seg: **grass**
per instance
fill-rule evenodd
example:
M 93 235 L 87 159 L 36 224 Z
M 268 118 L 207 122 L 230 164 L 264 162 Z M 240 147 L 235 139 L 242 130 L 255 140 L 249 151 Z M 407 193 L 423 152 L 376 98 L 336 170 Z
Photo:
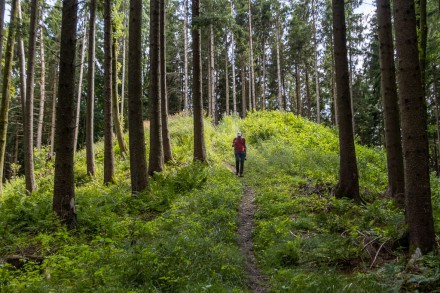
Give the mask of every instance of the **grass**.
M 192 121 L 188 116 L 177 116 L 170 120 L 175 161 L 168 165 L 162 174 L 157 174 L 151 181 L 151 190 L 135 198 L 130 196 L 128 159 L 119 162 L 116 167 L 116 184 L 108 186 L 102 186 L 102 169 L 98 168 L 96 178 L 90 179 L 86 175 L 84 150 L 78 153 L 75 164 L 76 188 L 76 204 L 79 226 L 78 230 L 68 231 L 58 224 L 51 210 L 53 178 L 53 171 L 43 164 L 37 164 L 37 174 L 39 190 L 31 196 L 25 196 L 23 177 L 6 184 L 4 196 L 0 200 L 0 225 L 5 228 L 0 237 L 0 256 L 4 257 L 14 255 L 37 255 L 44 258 L 42 265 L 28 260 L 19 270 L 5 263 L 0 264 L 0 292 L 88 292 L 92 291 L 109 292 L 167 292 L 171 291 L 188 292 L 211 290 L 242 292 L 246 288 L 242 257 L 236 243 L 237 212 L 242 192 L 240 182 L 228 172 L 221 162 L 212 154 L 209 165 L 192 163 L 192 130 L 186 126 Z M 206 122 L 208 147 L 210 147 L 214 129 Z M 102 162 L 102 144 L 97 144 L 97 162 Z
M 59 224 L 52 211 L 53 164 L 44 160 L 45 150 L 36 154 L 36 173 L 38 189 L 32 196 L 25 196 L 24 180 L 21 176 L 6 184 L 0 202 L 0 260 L 12 255 L 39 256 L 43 261 L 23 261 L 18 269 L 4 262 L 0 262 L 0 292 L 247 292 L 244 260 L 237 242 L 238 209 L 245 185 L 255 191 L 257 208 L 255 216 L 254 251 L 259 265 L 268 279 L 271 292 L 373 292 L 432 291 L 440 286 L 440 258 L 435 253 L 424 256 L 408 267 L 406 255 L 397 247 L 397 240 L 405 229 L 403 213 L 393 202 L 381 197 L 386 187 L 385 153 L 381 150 L 356 146 L 360 176 L 361 195 L 367 203 L 359 206 L 346 199 L 334 199 L 332 191 L 337 182 L 338 160 L 337 132 L 288 113 L 272 112 L 252 112 L 244 119 L 227 116 L 215 127 L 205 120 L 205 133 L 209 164 L 193 163 L 192 118 L 179 114 L 169 119 L 174 159 L 161 174 L 156 174 L 151 180 L 151 190 L 140 194 L 138 198 L 131 197 L 129 177 L 129 159 L 117 160 L 115 184 L 104 187 L 102 175 L 103 144 L 97 143 L 97 174 L 94 179 L 86 176 L 85 151 L 80 151 L 75 158 L 76 204 L 79 225 L 78 229 L 69 231 Z M 234 164 L 231 140 L 240 129 L 248 142 L 248 159 L 245 165 L 245 178 L 237 178 L 228 171 L 223 162 Z M 433 201 L 436 232 L 440 232 L 440 181 L 432 177 Z M 116 145 L 115 156 L 121 156 Z
M 243 121 L 242 130 L 252 146 L 249 151 L 245 184 L 253 186 L 257 193 L 256 201 L 258 205 L 254 243 L 254 250 L 259 263 L 270 279 L 272 291 L 303 292 L 397 292 L 401 290 L 426 290 L 435 286 L 440 281 L 438 270 L 427 263 L 440 258 L 433 254 L 419 260 L 417 267 L 423 269 L 417 276 L 428 274 L 436 277 L 422 279 L 425 283 L 410 276 L 415 272 L 404 266 L 406 255 L 395 247 L 405 228 L 403 212 L 391 201 L 380 196 L 387 189 L 385 155 L 382 150 L 370 149 L 357 144 L 356 148 L 359 171 L 361 195 L 368 204 L 357 205 L 346 199 L 335 199 L 331 194 L 337 182 L 338 166 L 338 150 L 337 135 L 334 131 L 288 113 L 270 112 L 254 112 Z M 434 203 L 439 200 L 435 192 L 438 179 L 433 179 Z M 440 220 L 436 215 L 436 228 Z

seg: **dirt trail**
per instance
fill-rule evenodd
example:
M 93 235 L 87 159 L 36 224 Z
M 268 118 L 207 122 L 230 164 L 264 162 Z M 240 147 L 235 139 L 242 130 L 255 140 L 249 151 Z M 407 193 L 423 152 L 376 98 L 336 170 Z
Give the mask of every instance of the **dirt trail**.
M 240 249 L 245 259 L 245 267 L 248 280 L 248 285 L 251 292 L 262 293 L 268 292 L 268 288 L 266 284 L 267 280 L 258 267 L 256 259 L 253 252 L 253 246 L 252 235 L 255 224 L 254 221 L 254 217 L 256 209 L 256 206 L 254 202 L 255 194 L 254 190 L 250 187 L 246 186 L 244 191 L 244 195 L 239 210 L 239 222 L 237 231 Z M 235 167 L 226 163 L 224 164 L 230 169 L 233 174 L 235 174 Z

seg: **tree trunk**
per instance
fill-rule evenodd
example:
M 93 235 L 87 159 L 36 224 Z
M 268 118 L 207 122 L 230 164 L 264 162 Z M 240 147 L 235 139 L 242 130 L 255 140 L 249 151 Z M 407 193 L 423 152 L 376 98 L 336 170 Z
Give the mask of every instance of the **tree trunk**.
M 333 53 L 331 57 L 332 59 L 332 64 L 331 68 L 332 70 L 331 74 L 332 80 L 332 109 L 333 107 L 332 115 L 333 113 L 332 119 L 333 125 L 337 126 L 338 124 L 337 104 L 337 99 L 336 80 L 335 63 L 335 59 Z M 331 44 L 331 47 L 333 47 L 333 41 Z
M 427 40 L 428 31 L 427 20 L 427 4 L 426 0 L 418 0 L 419 4 L 420 18 L 419 22 L 420 30 L 420 38 L 419 42 L 420 42 L 419 48 L 420 72 L 421 76 L 422 88 L 425 95 L 426 65 Z
M 8 121 L 8 115 L 10 98 L 10 94 L 11 78 L 14 49 L 15 37 L 16 33 L 17 5 L 17 0 L 13 0 L 12 5 L 11 12 L 11 16 L 9 31 L 7 40 L 5 56 L 5 61 L 3 73 L 2 86 L 2 96 L 0 107 L 0 194 L 2 194 L 3 176 L 5 161 L 5 155 L 7 135 Z
M 127 49 L 127 44 L 128 46 L 127 37 L 127 31 L 126 29 L 128 26 L 126 17 L 124 17 L 124 33 L 122 43 L 122 58 L 121 79 L 121 96 L 120 111 L 120 115 L 123 120 L 125 116 L 126 116 L 124 112 L 125 110 L 125 98 L 126 98 L 125 94 L 126 88 L 125 89 L 126 79 L 126 71 Z M 126 8 L 124 3 L 124 13 L 127 13 Z
M 201 59 L 201 33 L 199 28 L 193 27 L 192 30 L 192 37 L 193 41 L 192 45 L 193 49 L 193 104 L 194 126 L 194 160 L 197 161 L 206 162 L 206 154 L 204 134 L 203 108 L 202 97 L 202 89 L 201 66 L 202 68 Z M 199 0 L 192 0 L 192 15 L 194 21 L 200 16 L 200 4 Z
M 211 23 L 210 28 L 210 60 L 209 64 L 210 64 L 209 72 L 211 83 L 210 87 L 211 91 L 211 112 L 213 120 L 214 125 L 218 124 L 217 123 L 217 112 L 216 93 L 216 89 L 215 66 L 215 62 L 214 55 L 215 51 L 214 42 L 214 33 L 213 26 Z
M 306 94 L 306 101 L 307 113 L 307 117 L 310 121 L 311 119 L 311 113 L 312 113 L 311 109 L 311 105 L 310 86 L 310 82 L 308 68 L 307 64 L 304 65 L 305 72 L 305 76 Z
M 113 133 L 112 129 L 113 125 L 112 106 L 112 0 L 105 0 L 104 3 L 104 184 L 114 183 L 114 161 L 113 138 Z
M 41 66 L 40 71 L 41 69 L 40 75 L 41 73 L 40 80 L 40 97 L 39 114 L 38 118 L 37 139 L 36 146 L 39 151 L 41 149 L 43 130 L 44 115 L 45 101 L 46 98 L 45 93 L 45 61 L 44 38 L 44 31 L 43 24 L 40 29 L 40 58 Z
M 312 5 L 313 13 L 312 11 L 313 19 L 313 32 L 314 54 L 315 79 L 316 95 L 316 107 L 317 123 L 320 124 L 321 122 L 321 117 L 320 92 L 319 78 L 318 61 L 318 44 L 317 40 L 316 23 L 316 18 L 315 11 L 316 7 L 315 5 L 315 1 L 312 1 Z
M 207 115 L 208 117 L 212 117 L 212 92 L 211 85 L 212 87 L 211 74 L 211 53 L 210 55 L 211 50 L 210 39 L 211 35 L 209 33 L 207 43 L 207 56 L 208 54 L 207 60 L 206 73 L 203 73 L 203 64 L 201 69 L 202 75 L 202 92 L 203 90 L 203 78 L 207 79 L 206 80 L 207 96 Z
M 287 110 L 288 99 L 287 94 L 285 82 L 285 76 L 283 72 L 282 71 L 282 76 L 281 74 L 282 80 L 282 99 L 284 107 L 284 110 Z
M 339 182 L 334 194 L 338 198 L 345 197 L 353 199 L 360 203 L 358 174 L 354 141 L 352 121 L 351 100 L 350 95 L 348 66 L 346 40 L 346 33 L 344 0 L 332 0 L 333 14 L 334 55 L 335 61 L 337 96 L 337 106 L 339 137 L 340 156 L 339 177 Z
M 4 34 L 4 24 L 5 6 L 5 0 L 0 0 L 0 40 L 3 40 Z M 1 41 L 0 44 L 0 60 L 2 60 L 3 54 L 2 56 L 3 50 L 3 41 Z M 0 71 L 0 77 L 1 75 L 1 70 Z M 1 69 L 1 65 L 0 68 Z
M 142 12 L 142 0 L 130 0 L 129 28 L 128 67 L 128 107 L 129 113 L 128 117 L 129 135 L 130 170 L 132 194 L 135 195 L 139 192 L 145 190 L 148 186 L 148 171 L 146 157 L 145 136 L 143 123 L 142 86 Z
M 236 78 L 235 59 L 235 42 L 234 33 L 232 29 L 231 31 L 231 59 L 232 79 L 232 95 L 233 111 L 233 115 L 237 115 L 237 105 L 236 86 Z M 233 4 L 232 0 L 231 1 L 230 6 L 231 12 L 231 16 L 233 16 Z
M 150 143 L 149 166 L 148 174 L 152 176 L 156 172 L 162 172 L 164 162 L 163 149 L 161 111 L 161 91 L 160 52 L 160 0 L 151 0 L 150 3 L 150 105 L 151 109 L 150 120 Z
M 118 83 L 118 70 L 117 51 L 118 53 L 117 45 L 117 41 L 114 37 L 112 44 L 112 112 L 114 125 L 114 129 L 121 154 L 122 157 L 124 158 L 127 153 L 127 148 L 123 136 L 123 127 L 121 121 L 121 116 L 119 112 Z
M 295 67 L 295 88 L 296 98 L 297 114 L 298 116 L 302 116 L 302 105 L 301 92 L 301 88 L 299 72 L 298 68 L 299 66 L 296 62 Z
M 261 88 L 261 109 L 264 111 L 266 108 L 266 39 L 263 39 L 262 44 L 263 44 L 262 57 L 262 63 L 261 68 L 262 66 Z
M 383 101 L 384 109 L 385 143 L 387 154 L 387 162 L 388 182 L 387 195 L 391 197 L 403 207 L 404 201 L 404 172 L 401 139 L 400 123 L 394 61 L 394 48 L 392 32 L 391 9 L 389 0 L 376 0 L 377 10 L 378 34 L 380 46 L 379 47 L 381 72 L 381 93 Z
M 20 3 L 20 0 L 17 1 L 18 19 L 18 47 L 20 72 L 20 87 L 21 105 L 23 116 L 23 128 L 25 123 L 26 103 L 26 68 L 25 53 L 23 37 L 22 19 L 22 15 Z
M 38 0 L 31 0 L 31 11 L 29 35 L 29 43 L 27 72 L 28 76 L 26 82 L 26 106 L 24 135 L 25 139 L 25 173 L 26 189 L 28 193 L 32 193 L 36 188 L 34 173 L 33 143 L 33 125 L 34 97 L 34 87 L 35 65 L 36 32 L 39 12 L 38 11 Z
M 90 15 L 88 41 L 88 73 L 87 80 L 88 84 L 87 95 L 87 106 L 86 129 L 86 146 L 87 168 L 87 174 L 90 176 L 94 176 L 96 171 L 94 155 L 94 115 L 95 83 L 95 42 L 96 20 L 96 0 L 90 0 L 89 11 L 90 9 Z
M 233 111 L 233 115 L 237 115 L 237 103 L 236 84 L 236 77 L 235 58 L 235 48 L 234 35 L 235 34 L 231 33 L 231 49 L 232 53 L 231 60 L 232 80 L 232 95 Z
M 349 40 L 349 48 L 348 52 L 349 60 L 348 66 L 349 64 L 349 87 L 350 101 L 352 117 L 352 126 L 353 136 L 355 136 L 355 128 L 354 111 L 353 92 L 353 74 L 354 68 L 353 70 L 352 53 L 351 43 Z
M 19 124 L 20 123 L 20 119 L 18 117 L 15 124 L 15 133 L 14 138 L 15 136 L 14 149 L 12 163 L 17 164 L 18 164 L 19 148 L 20 138 L 19 140 L 20 128 L 21 128 Z M 17 170 L 12 170 L 12 176 L 14 179 L 17 175 Z
M 229 98 L 230 100 L 229 91 L 229 67 L 228 69 L 229 63 L 229 54 L 228 56 L 229 47 L 227 43 L 228 40 L 227 39 L 228 33 L 226 29 L 225 31 L 225 38 L 224 42 L 225 46 L 225 99 L 226 115 L 230 115 L 230 103 Z
M 419 64 L 415 14 L 414 9 L 414 1 L 394 0 L 394 10 L 396 45 L 398 61 L 398 93 L 400 104 L 402 139 L 402 146 L 404 162 L 405 197 L 406 217 L 409 229 L 411 252 L 419 247 L 423 254 L 433 250 L 435 243 L 435 238 L 432 211 L 429 169 L 429 157 L 427 129 L 427 118 L 426 107 L 421 80 Z
M 249 37 L 249 85 L 250 103 L 251 105 L 250 110 L 255 110 L 256 108 L 255 86 L 254 65 L 253 45 L 252 20 L 251 0 L 248 1 L 248 5 Z
M 57 66 L 55 63 L 54 68 L 54 75 L 52 89 L 53 89 L 52 98 L 52 108 L 51 125 L 50 146 L 50 150 L 49 157 L 51 160 L 54 156 L 55 142 L 55 138 L 56 118 L 56 111 L 57 99 L 57 95 L 58 83 L 57 85 L 58 77 L 57 70 Z
M 242 59 L 241 64 L 241 83 L 242 91 L 241 95 L 242 101 L 241 100 L 242 108 L 242 118 L 245 118 L 247 113 L 246 102 L 246 67 Z
M 189 76 L 188 73 L 188 20 L 188 0 L 184 0 L 184 22 L 183 26 L 184 34 L 184 78 L 183 99 L 183 107 L 184 111 L 185 111 L 189 110 L 188 83 Z
M 55 148 L 56 150 L 53 205 L 53 209 L 64 224 L 71 228 L 77 226 L 76 214 L 74 196 L 74 148 L 73 144 L 74 140 L 75 118 L 75 73 L 76 65 L 75 58 L 77 31 L 77 10 L 78 4 L 76 0 L 63 0 L 61 32 L 60 62 L 59 85 L 59 99 L 56 116 L 63 119 L 57 119 Z
M 433 75 L 434 79 L 433 86 L 433 91 L 434 95 L 433 96 L 435 103 L 435 114 L 436 124 L 437 146 L 438 151 L 440 152 L 440 114 L 439 103 L 438 80 L 437 75 L 438 77 L 437 69 L 436 65 L 433 65 Z M 437 177 L 440 176 L 439 162 L 438 154 L 436 157 L 436 163 L 437 167 L 436 169 Z
M 207 100 L 208 111 L 207 114 L 208 116 L 212 117 L 212 85 L 211 66 L 211 45 L 210 39 L 211 35 L 209 35 L 208 46 L 208 58 L 207 75 L 206 73 L 207 79 L 207 93 L 208 91 Z
M 168 109 L 167 80 L 167 76 L 166 63 L 167 65 L 166 44 L 166 0 L 160 0 L 160 45 L 161 43 L 160 51 L 160 55 L 161 87 L 161 110 L 162 130 L 163 150 L 164 162 L 170 162 L 173 158 L 172 153 L 171 142 L 168 124 Z
M 75 123 L 74 146 L 74 152 L 76 153 L 78 142 L 78 136 L 80 121 L 81 98 L 82 94 L 82 85 L 83 81 L 84 63 L 85 56 L 86 38 L 86 31 L 87 16 L 84 16 L 84 25 L 82 37 L 81 50 L 80 56 L 79 73 L 77 92 L 76 108 Z
M 276 62 L 277 70 L 277 97 L 278 109 L 282 111 L 284 108 L 282 101 L 282 91 L 281 76 L 280 55 L 280 34 L 279 29 L 280 31 L 279 25 L 280 27 L 279 20 L 279 16 L 277 12 L 276 26 L 275 30 L 276 34 L 275 36 L 276 40 L 275 39 L 276 47 L 276 52 L 277 64 Z

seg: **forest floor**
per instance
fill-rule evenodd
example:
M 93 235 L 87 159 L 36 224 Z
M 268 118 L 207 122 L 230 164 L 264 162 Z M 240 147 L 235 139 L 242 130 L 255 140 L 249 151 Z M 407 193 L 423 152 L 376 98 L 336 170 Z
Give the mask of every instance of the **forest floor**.
M 255 222 L 254 218 L 256 210 L 256 206 L 254 202 L 255 196 L 255 191 L 249 186 L 245 186 L 239 210 L 239 221 L 237 233 L 240 249 L 244 257 L 245 262 L 245 266 L 248 283 L 249 288 L 251 292 L 262 293 L 270 291 L 266 284 L 268 279 L 263 274 L 258 266 L 253 250 L 254 245 L 252 238 L 255 226 Z M 226 167 L 235 175 L 235 167 L 225 162 Z
M 0 197 L 0 227 L 4 228 L 0 234 L 0 292 L 282 292 L 431 292 L 440 289 L 440 259 L 437 253 L 424 256 L 413 267 L 406 266 L 406 252 L 392 246 L 399 238 L 405 227 L 403 211 L 392 202 L 379 196 L 387 187 L 385 156 L 383 150 L 357 145 L 360 186 L 366 205 L 357 205 L 347 199 L 336 199 L 331 192 L 337 181 L 339 156 L 337 134 L 333 129 L 318 125 L 289 113 L 269 112 L 254 112 L 243 120 L 236 117 L 225 117 L 217 127 L 206 121 L 208 164 L 193 161 L 192 117 L 185 115 L 178 115 L 169 120 L 175 161 L 166 166 L 165 171 L 150 178 L 150 189 L 135 198 L 131 196 L 129 160 L 117 160 L 115 167 L 115 184 L 103 185 L 103 169 L 98 167 L 96 178 L 87 175 L 85 150 L 80 150 L 75 157 L 75 200 L 79 224 L 78 229 L 68 230 L 56 220 L 52 213 L 53 185 L 53 165 L 45 160 L 46 149 L 36 153 L 37 191 L 31 196 L 26 195 L 24 177 L 19 177 L 5 184 L 4 195 Z M 230 143 L 237 131 L 242 131 L 247 138 L 248 156 L 244 178 L 235 176 L 234 158 Z M 436 232 L 440 231 L 440 180 L 432 177 L 433 203 Z M 97 162 L 103 162 L 103 142 L 97 142 Z M 12 264 L 7 258 L 18 255 L 18 265 Z M 117 147 L 114 155 L 121 156 Z

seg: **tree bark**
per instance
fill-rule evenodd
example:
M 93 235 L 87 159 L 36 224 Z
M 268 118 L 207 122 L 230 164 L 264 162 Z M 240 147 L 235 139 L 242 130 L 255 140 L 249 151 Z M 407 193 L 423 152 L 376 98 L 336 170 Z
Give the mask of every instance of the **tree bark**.
M 312 10 L 313 20 L 313 32 L 314 54 L 314 65 L 315 77 L 316 99 L 316 112 L 317 118 L 316 120 L 319 125 L 321 123 L 321 119 L 320 90 L 319 80 L 318 59 L 318 46 L 317 37 L 316 20 L 316 16 L 315 14 L 316 10 L 315 1 L 313 0 L 312 2 L 312 6 L 313 12 Z
M 398 203 L 403 206 L 404 202 L 404 173 L 402 149 L 401 142 L 400 119 L 399 114 L 394 57 L 394 49 L 392 28 L 390 0 L 376 0 L 378 28 L 380 62 L 381 72 L 381 93 L 383 101 L 384 109 L 385 143 L 387 154 L 387 162 L 388 186 L 386 194 L 394 199 Z
M 54 156 L 55 144 L 55 138 L 56 118 L 56 114 L 57 96 L 58 82 L 57 84 L 58 78 L 57 70 L 57 66 L 55 63 L 54 68 L 54 75 L 52 89 L 53 87 L 52 100 L 52 108 L 51 125 L 50 146 L 50 150 L 49 157 L 51 160 Z
M 213 117 L 212 116 L 212 85 L 211 66 L 211 51 L 210 40 L 210 36 L 209 34 L 208 45 L 207 72 L 206 76 L 207 82 L 207 105 L 208 109 L 207 116 Z
M 338 121 L 337 108 L 336 103 L 337 105 L 337 98 L 336 81 L 335 64 L 335 60 L 334 55 L 333 53 L 331 57 L 332 61 L 331 71 L 331 75 L 332 81 L 331 79 L 332 91 L 332 122 L 334 126 L 338 125 Z M 330 39 L 331 43 L 331 47 L 333 47 L 333 38 Z
M 306 94 L 306 101 L 307 113 L 307 117 L 310 121 L 311 119 L 311 112 L 312 114 L 311 108 L 311 104 L 310 85 L 310 81 L 309 76 L 308 65 L 306 64 L 304 65 L 305 75 Z
M 300 86 L 301 88 L 299 72 L 298 68 L 299 66 L 297 62 L 295 65 L 295 86 L 296 100 L 297 114 L 298 116 L 302 116 L 303 115 L 302 110 L 302 106 L 301 91 Z
M 149 166 L 148 174 L 152 176 L 156 172 L 162 172 L 164 163 L 163 148 L 162 132 L 161 111 L 161 91 L 160 52 L 160 0 L 151 0 L 150 3 L 150 110 L 150 143 Z
M 57 108 L 57 113 L 56 138 L 55 144 L 56 150 L 54 186 L 53 209 L 64 224 L 71 228 L 77 226 L 74 193 L 74 148 L 73 144 L 74 140 L 75 120 L 75 72 L 76 65 L 75 61 L 77 29 L 77 10 L 78 4 L 76 0 L 63 0 L 61 32 L 60 62 L 59 85 L 59 100 Z
M 436 169 L 437 177 L 439 177 L 440 176 L 439 161 L 438 153 L 440 152 L 440 119 L 439 98 L 439 93 L 438 88 L 439 90 L 438 81 L 438 74 L 436 65 L 433 65 L 433 75 L 434 79 L 433 86 L 433 96 L 435 104 L 435 110 L 436 128 L 437 144 L 436 148 L 438 151 L 436 157 L 436 164 L 437 168 Z
M 18 19 L 18 47 L 20 72 L 20 87 L 21 105 L 23 116 L 23 128 L 25 123 L 26 103 L 26 68 L 25 53 L 23 37 L 23 31 L 22 14 L 21 10 L 20 1 L 17 1 Z
M 129 30 L 128 65 L 128 107 L 129 113 L 128 117 L 129 135 L 130 167 L 130 171 L 132 190 L 132 194 L 135 195 L 148 187 L 148 171 L 146 157 L 145 136 L 143 123 L 142 86 L 142 0 L 130 0 Z
M 5 6 L 5 0 L 0 0 L 0 40 L 3 40 L 4 34 L 4 24 Z M 0 60 L 2 60 L 3 54 L 3 42 L 0 42 Z M 0 67 L 0 77 L 1 75 L 1 65 Z
M 225 30 L 225 41 L 224 39 L 225 47 L 225 101 L 226 115 L 230 115 L 230 105 L 229 84 L 229 53 L 228 55 L 229 47 L 227 41 L 228 32 L 229 31 Z
M 9 31 L 7 40 L 5 56 L 5 61 L 3 73 L 2 84 L 2 96 L 0 107 L 0 194 L 2 194 L 3 176 L 5 161 L 5 155 L 7 135 L 8 121 L 8 115 L 10 98 L 10 94 L 11 78 L 14 49 L 15 38 L 17 27 L 16 23 L 17 15 L 17 0 L 13 0 L 12 5 L 11 12 L 11 16 Z
M 348 55 L 349 57 L 348 61 L 349 75 L 349 85 L 350 97 L 350 101 L 352 117 L 352 126 L 353 136 L 355 136 L 355 129 L 354 110 L 353 90 L 353 73 L 354 69 L 353 69 L 351 41 L 349 41 Z
M 43 25 L 41 25 L 40 32 L 40 60 L 41 64 L 40 71 L 41 69 L 40 76 L 40 97 L 39 114 L 38 118 L 37 139 L 36 146 L 39 151 L 41 148 L 43 132 L 44 112 L 46 96 L 45 95 L 45 61 L 44 38 L 44 30 Z
M 232 95 L 233 111 L 233 115 L 237 115 L 237 106 L 236 85 L 236 79 L 235 58 L 235 43 L 234 32 L 232 29 L 231 34 L 231 60 L 232 80 Z M 231 13 L 232 18 L 233 16 L 233 4 L 232 0 L 231 1 L 230 5 Z
M 233 110 L 233 114 L 236 115 L 237 115 L 237 103 L 236 84 L 236 77 L 235 58 L 235 48 L 234 35 L 235 34 L 231 33 L 231 49 L 232 53 L 231 60 L 232 80 L 232 96 Z
M 125 93 L 126 89 L 125 87 L 126 83 L 126 71 L 127 49 L 127 29 L 128 25 L 126 16 L 125 18 L 124 16 L 124 33 L 122 43 L 122 58 L 121 79 L 121 93 L 120 114 L 123 119 L 126 116 L 124 112 L 125 110 L 125 101 L 126 97 Z M 126 9 L 125 4 L 127 2 L 124 2 L 124 13 L 126 13 Z
M 105 0 L 104 3 L 104 184 L 114 183 L 114 161 L 113 138 L 113 133 L 112 129 L 113 125 L 112 106 L 112 0 Z
M 262 67 L 261 86 L 261 109 L 264 111 L 266 108 L 266 39 L 264 38 L 262 42 L 263 46 L 262 55 L 262 63 L 261 67 Z
M 332 0 L 333 14 L 334 55 L 335 61 L 337 100 L 336 106 L 337 106 L 339 137 L 340 156 L 339 177 L 339 182 L 334 194 L 338 198 L 345 197 L 353 199 L 360 203 L 358 174 L 354 141 L 352 119 L 351 103 L 349 83 L 349 76 L 347 56 L 346 35 L 344 0 Z
M 184 0 L 184 22 L 183 26 L 184 34 L 184 78 L 183 99 L 183 107 L 184 111 L 185 111 L 189 110 L 188 83 L 189 76 L 188 73 L 188 0 Z
M 434 250 L 435 238 L 432 211 L 429 169 L 429 154 L 427 130 L 427 117 L 425 99 L 421 81 L 416 28 L 416 21 L 414 9 L 414 1 L 394 0 L 394 7 L 395 31 L 398 63 L 398 93 L 400 105 L 402 137 L 402 146 L 404 162 L 405 197 L 406 218 L 408 223 L 411 252 L 419 247 L 423 254 Z
M 160 51 L 161 59 L 160 57 L 161 84 L 161 112 L 162 128 L 163 150 L 164 162 L 170 162 L 173 158 L 172 153 L 171 142 L 168 124 L 168 107 L 167 80 L 167 76 L 166 63 L 167 65 L 166 44 L 166 0 L 160 0 L 160 45 L 161 43 Z
M 116 38 L 113 38 L 112 47 L 112 112 L 115 132 L 121 155 L 124 158 L 127 153 L 127 148 L 123 136 L 123 127 L 121 121 L 121 116 L 119 112 L 118 84 L 118 68 L 117 53 L 118 51 L 117 46 L 117 42 Z
M 17 164 L 18 164 L 19 146 L 20 141 L 19 138 L 20 130 L 21 126 L 19 125 L 20 121 L 21 120 L 17 117 L 15 125 L 15 130 L 14 141 L 15 139 L 14 145 L 14 149 L 12 163 Z M 12 176 L 14 179 L 17 175 L 17 170 L 12 170 Z
M 128 107 L 129 113 L 128 117 L 129 129 L 130 167 L 131 175 L 132 193 L 135 195 L 148 187 L 148 180 L 145 141 L 142 110 L 143 110 L 142 101 L 142 66 L 140 61 L 142 57 L 142 38 L 141 34 L 142 16 L 142 0 L 131 0 L 130 4 L 129 29 L 128 66 Z
M 28 193 L 32 193 L 36 188 L 34 173 L 33 143 L 33 124 L 34 96 L 35 59 L 36 37 L 36 28 L 39 13 L 38 10 L 38 0 L 31 0 L 31 11 L 29 35 L 29 42 L 27 72 L 28 76 L 26 82 L 26 106 L 24 135 L 25 139 L 25 173 L 26 189 Z
M 199 28 L 193 26 L 192 31 L 192 37 L 193 41 L 192 45 L 193 49 L 193 104 L 194 126 L 194 160 L 197 161 L 206 162 L 206 154 L 204 132 L 203 109 L 202 96 L 201 59 L 201 33 Z M 200 4 L 199 0 L 192 0 L 192 14 L 193 20 L 198 18 L 200 15 Z
M 251 4 L 251 0 L 249 0 L 248 3 L 248 10 L 249 32 L 249 83 L 250 103 L 251 105 L 250 110 L 255 110 L 256 108 L 255 86 L 254 65 L 253 41 L 253 37 L 252 16 Z
M 245 118 L 247 113 L 246 102 L 246 68 L 245 63 L 241 59 L 241 87 L 242 89 L 241 96 L 242 102 L 241 100 L 242 108 L 242 118 Z M 244 58 L 240 58 L 242 59 Z
M 95 83 L 95 51 L 96 13 L 96 0 L 90 0 L 89 10 L 90 10 L 89 32 L 88 37 L 88 73 L 87 80 L 88 84 L 87 95 L 87 106 L 86 129 L 86 146 L 87 168 L 87 174 L 90 176 L 94 176 L 96 171 L 94 153 L 94 115 Z
M 75 124 L 74 147 L 74 152 L 76 153 L 77 148 L 78 144 L 78 136 L 80 121 L 81 98 L 82 94 L 82 85 L 83 81 L 84 63 L 85 56 L 86 38 L 87 25 L 86 27 L 87 20 L 87 16 L 85 14 L 84 19 L 84 25 L 82 37 L 81 50 L 80 55 L 79 74 L 78 81 L 77 94 L 76 107 Z
M 420 69 L 422 88 L 425 95 L 426 71 L 426 64 L 427 42 L 428 29 L 427 20 L 427 4 L 426 0 L 418 0 L 419 4 L 420 18 L 419 22 L 420 32 L 420 47 L 419 51 Z
M 279 20 L 279 13 L 277 13 L 276 26 L 275 30 L 276 36 L 275 34 L 276 41 L 275 39 L 276 47 L 276 55 L 277 61 L 276 65 L 277 71 L 277 97 L 278 109 L 282 111 L 284 107 L 282 100 L 282 87 L 280 59 L 280 34 L 279 29 L 280 31 L 279 25 L 280 27 Z
M 210 96 L 211 108 L 211 113 L 213 120 L 214 125 L 218 124 L 217 123 L 217 112 L 216 93 L 216 89 L 215 66 L 215 62 L 214 55 L 215 51 L 214 42 L 214 31 L 212 23 L 209 28 L 210 28 L 210 33 L 209 44 L 210 48 L 209 50 L 210 56 L 210 60 L 209 64 L 210 66 L 209 70 L 210 82 L 210 88 L 211 92 Z

